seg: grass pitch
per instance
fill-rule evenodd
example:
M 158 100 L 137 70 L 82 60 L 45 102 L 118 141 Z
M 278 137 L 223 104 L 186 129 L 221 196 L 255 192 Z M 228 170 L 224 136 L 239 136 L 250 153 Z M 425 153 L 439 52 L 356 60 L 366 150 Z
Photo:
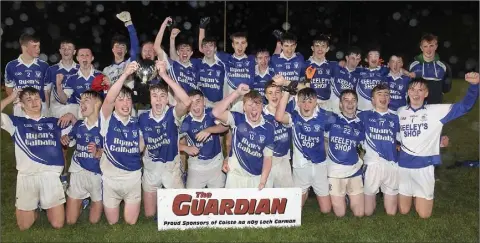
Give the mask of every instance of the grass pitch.
M 15 196 L 16 174 L 13 143 L 8 133 L 2 130 L 1 136 L 1 237 L 3 242 L 143 242 L 151 241 L 160 242 L 222 242 L 226 241 L 247 242 L 368 242 L 479 242 L 479 176 L 478 169 L 463 168 L 447 169 L 446 167 L 460 160 L 479 160 L 479 113 L 478 102 L 470 113 L 444 126 L 444 133 L 450 137 L 450 147 L 442 150 L 443 165 L 437 173 L 440 180 L 436 182 L 433 216 L 427 220 L 420 219 L 413 211 L 407 215 L 387 216 L 383 210 L 383 201 L 377 196 L 377 211 L 372 217 L 354 218 L 350 212 L 343 218 L 336 218 L 333 214 L 323 215 L 319 212 L 318 206 L 314 197 L 309 198 L 302 212 L 302 226 L 297 228 L 241 229 L 214 229 L 158 232 L 156 222 L 143 216 L 142 212 L 137 224 L 133 226 L 126 225 L 121 217 L 119 225 L 109 226 L 104 217 L 97 225 L 91 225 L 88 221 L 88 212 L 83 212 L 77 224 L 73 226 L 66 225 L 63 229 L 55 230 L 49 225 L 45 212 L 41 213 L 38 221 L 28 231 L 20 232 L 16 226 L 15 211 Z M 462 99 L 468 86 L 464 80 L 454 80 L 453 90 L 445 96 L 446 102 L 456 102 Z M 5 112 L 11 113 L 11 106 Z

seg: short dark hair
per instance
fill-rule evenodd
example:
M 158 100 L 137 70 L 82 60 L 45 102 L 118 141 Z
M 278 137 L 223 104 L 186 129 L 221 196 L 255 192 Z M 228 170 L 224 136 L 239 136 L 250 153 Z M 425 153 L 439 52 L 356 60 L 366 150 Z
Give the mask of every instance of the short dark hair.
M 126 46 L 128 46 L 128 42 L 126 37 L 122 35 L 118 34 L 117 34 L 115 35 L 114 35 L 111 41 L 111 48 L 113 48 L 115 44 L 122 44 Z
M 123 85 L 119 93 L 119 95 L 123 94 L 124 96 L 129 97 L 133 99 L 134 95 L 134 93 L 132 89 L 124 85 Z
M 21 101 L 24 97 L 24 96 L 28 94 L 29 95 L 36 95 L 36 94 L 40 95 L 40 91 L 35 88 L 27 86 L 28 87 L 23 88 L 21 92 L 20 90 L 19 97 Z
M 392 54 L 389 59 L 389 62 L 393 56 L 394 58 L 394 56 L 399 58 L 402 59 L 403 62 L 405 59 L 404 54 L 398 53 L 394 54 Z
M 83 96 L 91 97 L 92 98 L 97 99 L 102 102 L 103 102 L 103 96 L 98 92 L 94 90 L 90 89 L 91 90 L 87 90 L 80 94 L 81 98 Z
M 371 46 L 373 47 L 368 48 L 366 54 L 367 58 L 369 56 L 367 55 L 371 52 L 378 52 L 380 54 L 381 52 L 380 47 L 376 46 Z
M 247 33 L 243 32 L 236 32 L 230 35 L 230 37 L 231 41 L 233 42 L 235 38 L 244 38 L 248 41 Z
M 23 33 L 19 38 L 19 44 L 22 45 L 26 45 L 30 42 L 32 42 L 36 43 L 40 42 L 40 39 L 37 37 L 36 36 L 25 33 Z
M 72 39 L 68 38 L 62 38 L 60 41 L 60 45 L 63 44 L 72 44 L 74 47 L 75 50 L 76 46 Z
M 245 101 L 250 99 L 251 100 L 255 102 L 256 101 L 261 102 L 259 103 L 263 104 L 263 98 L 259 92 L 255 90 L 251 90 L 246 94 L 245 94 L 243 98 L 243 102 L 245 103 Z
M 156 84 L 153 84 L 149 86 L 149 91 L 158 90 L 164 91 L 164 92 L 168 93 L 168 86 L 165 82 L 165 81 L 162 80 L 162 81 Z
M 423 41 L 431 42 L 432 41 L 437 41 L 438 43 L 438 37 L 435 35 L 431 33 L 426 33 L 421 37 L 420 42 L 419 44 L 421 45 Z
M 428 81 L 420 77 L 412 79 L 408 85 L 408 89 L 409 89 L 415 85 L 419 84 L 421 85 L 423 84 L 427 89 L 428 91 Z
M 141 48 L 139 49 L 141 49 L 147 44 L 152 44 L 153 46 L 154 42 L 150 41 L 146 41 L 141 44 Z
M 176 50 L 177 50 L 182 46 L 189 46 L 192 50 L 193 52 L 193 47 L 192 43 L 189 42 L 189 41 L 185 39 L 179 38 L 179 39 L 176 43 Z
M 315 43 L 320 42 L 320 43 L 322 42 L 326 43 L 327 47 L 330 45 L 330 36 L 324 34 L 320 34 L 316 36 L 315 36 L 312 41 L 312 46 L 316 45 L 315 44 Z
M 341 101 L 344 96 L 348 94 L 352 94 L 358 102 L 358 96 L 355 90 L 351 89 L 345 89 L 347 90 L 343 90 L 340 94 L 340 99 L 339 97 L 340 101 Z
M 268 88 L 273 87 L 280 87 L 276 85 L 273 80 L 269 80 L 265 85 L 265 92 Z
M 283 34 L 280 41 L 281 41 L 281 44 L 283 44 L 288 41 L 292 42 L 297 43 L 297 37 L 293 34 L 288 32 Z
M 255 53 L 255 58 L 258 54 L 262 53 L 266 53 L 265 52 L 269 54 L 270 56 L 270 51 L 269 53 L 268 49 L 264 48 L 261 48 L 257 49 Z
M 389 90 L 389 88 L 387 84 L 385 83 L 381 83 L 377 85 L 372 89 L 371 94 L 372 98 L 374 94 L 374 93 L 381 90 Z
M 202 46 L 208 43 L 211 43 L 216 46 L 217 42 L 216 38 L 212 37 L 213 36 L 209 36 L 207 37 L 206 37 L 203 39 L 201 45 L 202 43 Z
M 77 50 L 76 54 L 78 55 L 79 51 L 83 49 L 87 49 L 91 51 L 89 52 L 91 52 L 93 56 L 93 52 L 92 48 L 88 47 L 89 46 L 81 45 L 83 46 L 79 46 L 76 50 Z
M 198 95 L 202 97 L 204 97 L 204 96 L 203 92 L 197 89 L 192 89 L 194 90 L 191 90 L 186 94 L 190 97 L 194 97 L 192 96 Z
M 352 46 L 348 48 L 345 56 L 348 56 L 352 54 L 359 55 L 363 54 L 362 53 L 361 49 L 359 47 L 355 46 Z
M 297 96 L 299 99 L 300 101 L 300 97 L 307 98 L 308 98 L 312 97 L 317 98 L 317 94 L 315 90 L 315 89 L 308 87 L 306 88 L 304 88 L 299 91 L 298 92 Z

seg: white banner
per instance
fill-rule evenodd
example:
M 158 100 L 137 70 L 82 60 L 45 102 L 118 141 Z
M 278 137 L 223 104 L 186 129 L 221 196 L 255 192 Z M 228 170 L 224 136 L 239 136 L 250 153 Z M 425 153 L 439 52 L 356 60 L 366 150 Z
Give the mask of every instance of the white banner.
M 260 191 L 256 188 L 240 189 L 223 189 L 158 189 L 157 194 L 157 198 L 158 230 L 206 228 L 241 228 L 252 227 L 257 228 L 301 226 L 301 204 L 302 194 L 300 188 L 265 188 Z

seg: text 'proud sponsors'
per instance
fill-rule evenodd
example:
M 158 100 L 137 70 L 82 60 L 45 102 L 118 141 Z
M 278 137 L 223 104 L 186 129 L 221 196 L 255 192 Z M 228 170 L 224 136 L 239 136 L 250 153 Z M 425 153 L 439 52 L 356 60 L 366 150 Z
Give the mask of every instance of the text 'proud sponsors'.
M 158 223 L 158 230 L 208 228 L 241 228 L 252 227 L 256 228 L 301 226 L 301 188 L 265 188 L 260 191 L 256 188 L 244 189 L 160 189 L 157 191 Z

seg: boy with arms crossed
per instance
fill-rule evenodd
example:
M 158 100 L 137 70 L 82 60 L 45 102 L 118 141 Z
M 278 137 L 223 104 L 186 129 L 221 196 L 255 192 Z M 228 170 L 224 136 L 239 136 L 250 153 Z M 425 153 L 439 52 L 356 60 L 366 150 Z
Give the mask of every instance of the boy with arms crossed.
M 21 91 L 16 89 L 6 98 L 1 101 L 0 106 L 1 112 L 8 105 L 18 99 L 18 104 L 23 110 L 25 117 L 21 117 L 1 113 L 1 127 L 11 135 L 15 143 L 16 167 L 18 171 L 16 186 L 16 200 L 15 204 L 17 224 L 20 230 L 26 230 L 30 228 L 38 217 L 37 207 L 40 202 L 41 209 L 46 209 L 49 222 L 56 229 L 63 227 L 65 215 L 64 205 L 65 201 L 65 194 L 59 177 L 64 165 L 61 141 L 61 135 L 67 131 L 63 128 L 71 121 L 75 122 L 75 117 L 69 113 L 59 119 L 51 117 L 47 118 L 41 115 L 42 107 L 42 101 L 39 90 L 31 87 L 26 87 Z
M 434 165 L 441 163 L 439 142 L 442 128 L 446 123 L 462 116 L 472 109 L 478 98 L 479 89 L 478 85 L 480 80 L 478 73 L 466 73 L 465 80 L 470 83 L 467 93 L 463 100 L 454 104 L 439 104 L 425 105 L 425 99 L 429 94 L 427 81 L 423 79 L 415 79 L 410 82 L 408 92 L 410 104 L 398 109 L 398 114 L 400 121 L 400 128 L 401 148 L 399 156 L 399 209 L 400 213 L 405 214 L 409 212 L 412 204 L 412 197 L 415 197 L 415 208 L 418 214 L 422 218 L 428 218 L 432 215 L 435 182 L 434 173 Z
M 181 175 L 180 166 L 180 159 L 178 145 L 178 127 L 180 126 L 182 117 L 187 113 L 191 102 L 188 96 L 179 84 L 169 77 L 167 73 L 166 62 L 161 61 L 157 61 L 156 65 L 159 75 L 170 87 L 174 93 L 177 101 L 175 106 L 168 106 L 168 87 L 163 83 L 150 86 L 150 93 L 151 109 L 139 116 L 140 135 L 146 147 L 143 156 L 144 169 L 142 179 L 142 184 L 144 199 L 144 207 L 146 217 L 150 217 L 155 215 L 157 207 L 157 189 L 162 187 L 175 189 L 184 188 Z
M 223 133 L 229 129 L 228 126 L 224 126 L 220 124 L 215 124 L 215 119 L 212 113 L 212 108 L 205 108 L 206 102 L 202 92 L 198 90 L 193 90 L 188 94 L 192 102 L 189 113 L 184 119 L 180 128 L 180 137 L 184 137 L 180 141 L 180 150 L 185 152 L 189 155 L 188 162 L 188 174 L 186 188 L 203 188 L 206 186 L 209 188 L 224 188 L 226 176 L 222 171 L 222 167 L 224 158 L 222 152 L 222 146 L 219 134 Z
M 228 160 L 223 163 L 223 170 L 227 173 L 226 188 L 257 188 L 261 189 L 271 186 L 266 186 L 271 168 L 274 145 L 274 127 L 262 115 L 263 98 L 258 92 L 250 90 L 247 84 L 242 83 L 238 86 L 237 90 L 229 95 L 214 107 L 212 113 L 222 124 L 230 126 L 232 130 L 232 148 Z M 233 111 L 228 111 L 230 104 L 236 100 L 243 95 L 243 104 L 244 114 Z
M 75 146 L 75 150 L 71 160 L 69 169 L 70 175 L 70 185 L 67 191 L 66 218 L 67 224 L 75 224 L 81 212 L 82 200 L 86 199 L 90 196 L 92 203 L 90 210 L 89 220 L 93 224 L 97 223 L 100 219 L 103 211 L 102 196 L 102 180 L 100 166 L 100 158 L 103 152 L 102 145 L 102 139 L 100 135 L 100 130 L 98 122 L 99 114 L 102 103 L 101 95 L 97 92 L 89 90 L 81 93 L 80 110 L 85 120 L 78 120 L 73 126 L 68 135 L 62 136 L 62 143 L 65 147 L 69 145 Z

